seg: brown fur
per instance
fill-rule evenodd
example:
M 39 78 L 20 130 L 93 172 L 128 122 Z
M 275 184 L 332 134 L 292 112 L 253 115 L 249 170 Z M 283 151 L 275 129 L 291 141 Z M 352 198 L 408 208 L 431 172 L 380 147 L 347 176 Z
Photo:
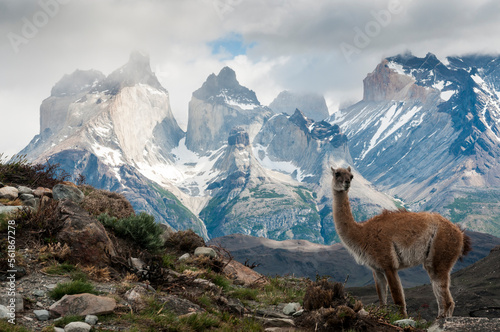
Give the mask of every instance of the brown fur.
M 471 249 L 469 237 L 463 233 L 461 229 L 439 214 L 424 212 L 410 212 L 405 210 L 393 211 L 384 211 L 380 214 L 362 223 L 356 223 L 352 215 L 348 195 L 348 191 L 353 177 L 350 167 L 346 169 L 332 169 L 333 179 L 332 183 L 333 199 L 333 216 L 337 232 L 344 245 L 353 256 L 359 264 L 366 265 L 372 269 L 379 298 L 381 304 L 386 304 L 387 290 L 388 285 L 395 304 L 400 306 L 402 314 L 407 316 L 403 289 L 397 271 L 406 268 L 422 264 L 428 273 L 432 283 L 439 309 L 438 317 L 451 317 L 455 306 L 449 289 L 450 279 L 450 271 L 458 258 L 468 253 Z

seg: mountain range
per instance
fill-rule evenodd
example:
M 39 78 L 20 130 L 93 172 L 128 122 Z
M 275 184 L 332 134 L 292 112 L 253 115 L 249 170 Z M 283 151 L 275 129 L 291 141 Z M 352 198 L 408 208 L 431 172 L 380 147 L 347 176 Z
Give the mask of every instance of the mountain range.
M 239 84 L 235 72 L 229 67 L 209 76 L 193 94 L 189 103 L 187 132 L 179 127 L 170 108 L 169 94 L 151 70 L 148 56 L 134 51 L 127 63 L 107 76 L 95 70 L 78 70 L 64 77 L 54 85 L 50 96 L 42 102 L 40 109 L 40 132 L 21 153 L 31 161 L 57 163 L 76 180 L 81 175 L 93 186 L 124 193 L 137 211 L 146 211 L 175 229 L 191 228 L 206 239 L 238 233 L 277 240 L 300 239 L 321 244 L 338 242 L 331 214 L 330 166 L 353 166 L 355 178 L 350 194 L 354 217 L 360 221 L 385 209 L 394 209 L 403 204 L 415 210 L 430 209 L 437 210 L 472 229 L 500 235 L 500 168 L 499 161 L 500 113 L 499 109 L 500 73 L 495 56 L 451 57 L 444 64 L 431 54 L 421 58 L 406 54 L 384 59 L 364 81 L 364 97 L 362 101 L 329 116 L 324 98 L 318 95 L 284 91 L 268 106 L 261 105 L 254 91 Z
M 413 210 L 431 210 L 440 212 L 455 222 L 459 222 L 469 229 L 500 235 L 500 62 L 499 56 L 475 55 L 459 57 L 448 57 L 442 61 L 429 52 L 423 59 L 407 54 L 386 58 L 363 80 L 364 90 L 363 100 L 334 114 L 327 121 L 339 125 L 348 138 L 348 145 L 357 169 L 370 181 L 377 184 L 377 188 L 402 200 Z

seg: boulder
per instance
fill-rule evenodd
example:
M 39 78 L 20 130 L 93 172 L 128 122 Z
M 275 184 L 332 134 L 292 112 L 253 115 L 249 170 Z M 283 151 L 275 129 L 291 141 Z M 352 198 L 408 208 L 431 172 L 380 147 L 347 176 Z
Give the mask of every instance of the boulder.
M 64 331 L 67 332 L 88 332 L 90 331 L 92 327 L 88 324 L 83 322 L 71 322 L 64 327 Z
M 175 232 L 169 225 L 165 223 L 158 224 L 162 230 L 162 234 L 159 236 L 162 238 L 163 242 L 165 242 L 169 239 L 171 235 L 175 233 Z
M 20 293 L 16 293 L 15 298 L 15 312 L 19 313 L 23 311 L 24 309 L 24 301 L 23 297 Z M 0 294 L 0 305 L 4 305 L 4 306 L 9 308 L 9 304 L 10 306 L 11 304 L 12 297 L 8 296 L 5 292 L 5 294 Z M 16 278 L 17 280 L 17 275 Z
M 416 322 L 414 320 L 410 319 L 401 319 L 403 320 L 398 320 L 393 322 L 393 326 L 394 325 L 402 327 L 407 327 L 409 326 L 414 327 L 416 326 Z
M 46 321 L 49 320 L 50 316 L 50 315 L 49 311 L 45 310 L 34 310 L 33 312 L 38 320 L 42 321 Z
M 86 323 L 92 326 L 97 324 L 98 320 L 98 317 L 94 315 L 87 315 L 85 318 L 85 323 Z
M 0 188 L 0 198 L 6 198 L 4 199 L 14 200 L 18 198 L 19 192 L 17 188 L 9 186 L 5 186 L 5 187 Z
M 267 281 L 262 275 L 237 261 L 231 259 L 224 268 L 224 273 L 228 276 L 233 279 L 235 283 L 247 286 L 258 284 L 266 284 Z
M 53 194 L 52 195 L 52 190 L 47 188 L 41 187 L 39 187 L 34 190 L 33 191 L 33 195 L 38 196 L 36 197 L 41 197 L 46 196 L 52 198 Z
M 19 196 L 19 197 L 23 202 L 31 199 L 34 199 L 34 195 L 30 194 L 22 193 Z
M 7 307 L 3 305 L 0 305 L 0 319 L 6 319 L 10 318 L 10 313 Z
M 90 216 L 89 213 L 81 208 L 75 203 L 69 200 L 63 200 L 58 204 L 59 214 L 59 218 L 64 221 L 63 227 L 57 235 L 57 240 L 68 245 L 72 251 L 69 260 L 73 263 L 77 263 L 86 265 L 107 266 L 110 262 L 109 256 L 115 256 L 116 254 L 114 247 L 103 225 L 98 221 Z
M 23 209 L 23 206 L 0 206 L 0 213 L 3 213 L 7 214 L 16 212 Z
M 145 288 L 140 286 L 137 286 L 127 291 L 124 296 L 132 308 L 135 312 L 139 312 L 146 308 L 147 304 L 146 297 L 148 292 Z
M 169 310 L 177 315 L 183 315 L 194 312 L 203 312 L 203 309 L 199 305 L 195 304 L 188 300 L 178 297 L 174 295 L 163 295 L 158 297 L 158 301 L 163 304 L 164 308 Z
M 56 200 L 61 200 L 68 199 L 72 201 L 77 203 L 81 203 L 85 197 L 82 191 L 80 190 L 75 186 L 64 184 L 56 184 L 52 189 L 53 198 Z
M 34 191 L 30 188 L 25 186 L 19 186 L 17 187 L 19 195 L 26 194 L 32 194 L 33 192 Z
M 114 299 L 107 297 L 99 296 L 87 293 L 71 295 L 66 295 L 49 307 L 49 311 L 55 316 L 77 315 L 79 316 L 96 315 L 112 313 L 116 307 L 116 302 Z
M 301 308 L 301 307 L 300 303 L 288 303 L 283 309 L 283 314 L 287 315 L 291 315 L 300 310 Z
M 206 247 L 199 247 L 195 249 L 194 256 L 206 256 L 212 258 L 216 258 L 217 256 L 217 254 L 214 249 Z

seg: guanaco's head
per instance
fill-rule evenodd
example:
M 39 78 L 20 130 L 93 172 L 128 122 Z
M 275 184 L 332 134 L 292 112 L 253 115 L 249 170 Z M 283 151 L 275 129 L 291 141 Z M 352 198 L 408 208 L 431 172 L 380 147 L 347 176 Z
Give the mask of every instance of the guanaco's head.
M 332 185 L 332 189 L 335 191 L 348 191 L 350 187 L 353 176 L 351 172 L 351 168 L 349 166 L 347 169 L 341 168 L 333 169 L 335 168 L 331 167 L 332 174 L 333 176 Z

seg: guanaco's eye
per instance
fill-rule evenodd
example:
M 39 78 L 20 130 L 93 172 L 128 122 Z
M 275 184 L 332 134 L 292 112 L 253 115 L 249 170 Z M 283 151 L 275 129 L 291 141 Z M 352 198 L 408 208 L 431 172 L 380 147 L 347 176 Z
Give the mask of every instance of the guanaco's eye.
M 336 172 L 335 175 L 337 178 L 340 177 L 341 173 L 340 175 L 340 172 Z

